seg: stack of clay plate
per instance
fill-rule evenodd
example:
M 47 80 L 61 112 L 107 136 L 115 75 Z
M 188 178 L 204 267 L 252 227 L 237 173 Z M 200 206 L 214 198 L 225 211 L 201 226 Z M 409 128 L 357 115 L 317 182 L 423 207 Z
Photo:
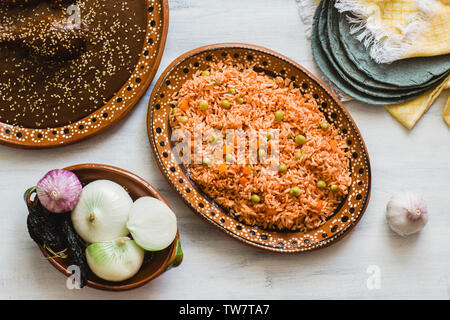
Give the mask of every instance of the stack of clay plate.
M 450 73 L 450 55 L 443 55 L 431 57 L 403 59 L 389 64 L 378 64 L 370 57 L 368 49 L 350 33 L 350 26 L 346 18 L 346 14 L 340 14 L 334 6 L 335 0 L 322 0 L 314 15 L 312 38 L 312 50 L 315 61 L 325 75 L 341 90 L 355 99 L 372 105 L 387 105 L 401 103 L 413 99 L 438 85 Z

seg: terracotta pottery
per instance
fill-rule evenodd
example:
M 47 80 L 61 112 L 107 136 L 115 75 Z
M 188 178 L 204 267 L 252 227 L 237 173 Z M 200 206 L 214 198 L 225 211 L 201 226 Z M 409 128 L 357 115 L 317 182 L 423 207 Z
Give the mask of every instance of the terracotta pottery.
M 158 69 L 165 45 L 169 22 L 169 11 L 168 0 L 146 0 L 147 4 L 148 21 L 144 44 L 139 60 L 130 77 L 108 102 L 108 103 L 80 120 L 65 126 L 39 129 L 8 125 L 0 122 L 0 143 L 15 147 L 28 148 L 44 148 L 61 146 L 77 142 L 100 133 L 125 117 L 139 101 L 145 93 Z
M 325 247 L 346 235 L 356 224 L 363 214 L 369 201 L 371 185 L 371 172 L 369 158 L 364 142 L 356 125 L 346 109 L 323 83 L 297 63 L 271 50 L 254 45 L 234 43 L 209 45 L 187 52 L 172 62 L 162 74 L 155 86 L 149 102 L 148 119 L 148 133 L 152 149 L 160 169 L 173 188 L 196 214 L 230 236 L 247 244 L 271 251 L 282 252 L 302 252 Z M 224 60 L 229 59 L 233 62 L 245 64 L 252 63 L 255 69 L 271 76 L 279 76 L 290 80 L 306 94 L 311 94 L 317 102 L 328 121 L 338 129 L 339 133 L 345 140 L 351 156 L 350 166 L 352 181 L 348 195 L 333 215 L 327 219 L 326 223 L 317 229 L 307 232 L 284 232 L 262 229 L 256 226 L 246 225 L 238 221 L 217 205 L 201 191 L 189 178 L 184 167 L 175 160 L 170 139 L 171 132 L 168 119 L 172 107 L 171 102 L 172 97 L 181 87 L 184 82 L 196 73 L 207 69 L 210 63 Z
M 87 286 L 101 290 L 120 291 L 132 289 L 142 286 L 171 268 L 176 267 L 182 262 L 183 254 L 180 243 L 179 232 L 172 244 L 167 248 L 161 251 L 151 252 L 147 252 L 143 265 L 138 273 L 133 277 L 125 281 L 119 282 L 112 282 L 101 279 L 89 271 Z M 80 180 L 83 186 L 95 180 L 104 179 L 110 180 L 119 184 L 127 190 L 133 200 L 143 196 L 149 196 L 157 198 L 167 204 L 165 200 L 158 191 L 147 182 L 141 178 L 129 172 L 119 168 L 100 164 L 81 164 L 79 165 L 71 166 L 64 169 L 74 172 Z M 67 269 L 71 264 L 70 258 L 52 258 L 47 250 L 40 246 L 39 247 L 45 258 L 57 269 L 67 276 L 73 275 Z M 24 195 L 29 211 L 37 202 L 37 197 L 31 198 L 35 192 L 35 188 L 30 188 Z

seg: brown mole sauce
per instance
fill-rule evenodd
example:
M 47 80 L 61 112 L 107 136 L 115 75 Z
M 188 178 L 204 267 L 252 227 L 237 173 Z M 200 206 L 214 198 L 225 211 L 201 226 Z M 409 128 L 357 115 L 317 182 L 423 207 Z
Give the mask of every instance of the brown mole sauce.
M 144 43 L 147 21 L 146 0 L 81 0 L 72 2 L 81 8 L 81 20 L 89 26 L 89 36 L 85 52 L 75 59 L 64 61 L 53 61 L 31 55 L 23 49 L 0 44 L 0 122 L 30 128 L 43 128 L 63 126 L 77 121 L 103 106 L 123 85 L 131 75 L 138 61 Z M 35 16 L 51 14 L 57 17 L 70 17 L 66 10 L 70 3 L 65 3 L 61 8 L 52 8 L 49 1 L 43 0 L 35 5 L 11 8 L 0 6 L 0 25 L 26 25 Z

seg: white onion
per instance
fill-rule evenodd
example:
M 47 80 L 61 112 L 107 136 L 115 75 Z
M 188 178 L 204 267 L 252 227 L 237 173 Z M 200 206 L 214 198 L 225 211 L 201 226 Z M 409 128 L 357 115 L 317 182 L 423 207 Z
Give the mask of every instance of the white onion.
M 142 197 L 135 201 L 130 210 L 127 226 L 137 244 L 147 250 L 152 251 L 157 251 L 165 249 L 172 243 L 176 236 L 177 232 L 177 220 L 175 215 L 171 209 L 163 202 L 153 197 Z
M 126 225 L 130 208 L 133 202 L 126 190 L 117 183 L 107 180 L 97 180 L 86 185 L 83 189 L 79 202 L 72 212 L 71 216 L 74 228 L 83 240 L 90 243 L 112 240 L 129 234 Z
M 122 237 L 115 240 L 95 243 L 86 248 L 86 256 L 87 262 L 92 272 L 102 279 L 115 282 L 127 280 L 135 275 L 139 270 L 143 263 L 145 251 L 137 245 L 134 241 L 127 237 Z

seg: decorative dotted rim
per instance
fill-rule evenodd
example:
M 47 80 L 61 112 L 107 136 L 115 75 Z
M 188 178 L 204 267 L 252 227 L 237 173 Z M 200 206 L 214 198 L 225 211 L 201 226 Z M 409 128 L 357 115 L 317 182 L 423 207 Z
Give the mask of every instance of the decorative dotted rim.
M 193 211 L 225 233 L 247 244 L 271 251 L 282 252 L 304 252 L 328 246 L 348 233 L 356 224 L 364 213 L 370 197 L 371 181 L 371 173 L 369 157 L 364 142 L 356 125 L 346 109 L 330 91 L 317 79 L 297 63 L 282 55 L 268 49 L 248 44 L 229 43 L 205 46 L 186 53 L 178 58 L 163 72 L 154 88 L 150 99 L 147 123 L 150 143 L 159 167 L 173 189 L 177 192 Z M 172 150 L 168 117 L 172 107 L 170 100 L 173 94 L 179 90 L 182 84 L 196 72 L 207 68 L 210 62 L 223 60 L 228 57 L 239 63 L 250 62 L 271 76 L 277 75 L 291 80 L 306 94 L 311 94 L 330 123 L 334 124 L 345 138 L 351 155 L 351 165 L 352 183 L 348 194 L 339 210 L 329 218 L 326 223 L 317 229 L 307 232 L 280 232 L 243 224 L 228 214 L 206 197 L 186 175 L 184 167 L 176 163 Z
M 77 142 L 100 133 L 126 116 L 145 93 L 158 69 L 165 45 L 169 22 L 169 11 L 168 0 L 147 0 L 148 23 L 143 47 L 141 55 L 133 73 L 118 92 L 104 105 L 89 115 L 74 123 L 60 127 L 42 129 L 26 128 L 0 123 L 0 143 L 14 147 L 27 148 L 45 148 L 65 145 Z

